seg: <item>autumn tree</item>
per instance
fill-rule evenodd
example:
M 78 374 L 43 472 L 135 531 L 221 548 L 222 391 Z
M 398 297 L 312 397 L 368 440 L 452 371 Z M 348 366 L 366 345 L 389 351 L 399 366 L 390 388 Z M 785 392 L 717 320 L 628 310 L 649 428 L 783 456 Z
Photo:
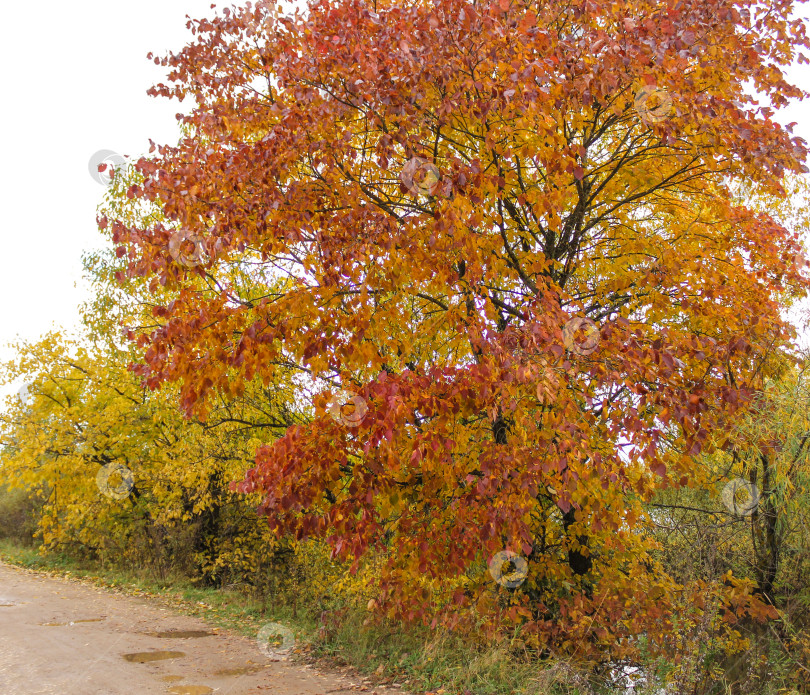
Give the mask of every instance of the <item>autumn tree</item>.
M 196 38 L 180 52 L 154 60 L 170 69 L 169 83 L 154 87 L 153 95 L 193 100 L 182 120 L 187 134 L 177 145 L 159 145 L 136 166 L 143 180 L 129 187 L 121 204 L 156 206 L 161 216 L 149 225 L 106 214 L 99 220 L 127 264 L 121 282 L 141 282 L 154 293 L 156 328 L 129 330 L 145 360 L 135 368 L 150 388 L 176 382 L 186 414 L 205 419 L 218 399 L 236 398 L 254 378 L 270 385 L 285 368 L 299 371 L 301 394 L 314 387 L 317 417 L 259 448 L 241 490 L 262 495 L 261 512 L 275 531 L 326 539 L 340 558 L 385 557 L 376 605 L 390 617 L 468 627 L 483 616 L 489 629 L 520 622 L 530 644 L 580 655 L 610 652 L 618 659 L 632 654 L 642 632 L 653 650 L 671 630 L 671 614 L 704 589 L 680 585 L 651 554 L 653 542 L 637 529 L 656 490 L 705 484 L 695 457 L 713 452 L 791 343 L 792 328 L 779 311 L 808 290 L 798 236 L 766 212 L 733 203 L 729 187 L 744 179 L 779 198 L 785 173 L 805 171 L 806 144 L 773 118 L 778 109 L 805 94 L 782 75 L 809 44 L 793 3 L 711 0 L 596 3 L 322 0 L 288 17 L 262 0 L 189 24 Z M 253 278 L 247 290 L 234 276 L 235 268 Z
M 74 336 L 54 331 L 33 342 L 17 342 L 15 359 L 0 365 L 0 382 L 26 385 L 10 398 L 0 416 L 0 483 L 39 498 L 35 520 L 43 546 L 121 566 L 149 568 L 161 576 L 173 571 L 211 583 L 249 582 L 262 592 L 274 564 L 282 568 L 281 556 L 289 557 L 288 545 L 255 517 L 257 500 L 231 491 L 231 483 L 241 479 L 256 447 L 308 416 L 291 401 L 293 390 L 289 370 L 268 386 L 250 383 L 240 397 L 215 403 L 207 422 L 183 418 L 177 406 L 177 389 L 171 384 L 156 392 L 146 388 L 130 368 L 139 357 L 121 331 L 121 322 L 147 329 L 154 326 L 154 296 L 138 283 L 120 285 L 113 279 L 124 263 L 108 248 L 85 253 L 84 264 L 90 299 L 81 309 L 82 324 Z M 140 178 L 136 171 L 119 172 L 100 210 L 141 224 L 160 213 L 150 207 L 121 209 L 117 197 Z

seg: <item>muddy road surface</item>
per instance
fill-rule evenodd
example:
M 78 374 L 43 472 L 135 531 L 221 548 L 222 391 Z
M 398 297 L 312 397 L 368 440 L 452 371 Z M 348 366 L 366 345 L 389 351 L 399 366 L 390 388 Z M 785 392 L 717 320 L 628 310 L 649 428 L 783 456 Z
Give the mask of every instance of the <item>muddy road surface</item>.
M 75 581 L 48 577 L 0 563 L 0 695 L 205 695 L 212 692 L 221 695 L 348 695 L 363 692 L 384 695 L 405 695 L 402 690 L 368 685 L 359 676 L 325 671 L 284 659 L 284 653 L 275 651 L 286 645 L 274 628 L 253 640 L 211 626 L 194 617 L 183 616 L 153 599 L 132 597 Z

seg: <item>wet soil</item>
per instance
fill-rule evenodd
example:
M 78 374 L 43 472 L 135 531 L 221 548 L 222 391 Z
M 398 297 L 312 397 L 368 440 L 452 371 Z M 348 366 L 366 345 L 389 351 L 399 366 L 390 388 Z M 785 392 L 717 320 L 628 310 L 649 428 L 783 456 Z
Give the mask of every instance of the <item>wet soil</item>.
M 370 685 L 356 674 L 331 672 L 291 660 L 281 662 L 267 657 L 258 642 L 180 614 L 155 599 L 128 596 L 74 580 L 51 577 L 0 563 L 0 694 L 5 695 L 203 695 L 210 693 L 221 695 L 348 695 L 359 692 L 383 695 L 408 695 L 392 687 Z

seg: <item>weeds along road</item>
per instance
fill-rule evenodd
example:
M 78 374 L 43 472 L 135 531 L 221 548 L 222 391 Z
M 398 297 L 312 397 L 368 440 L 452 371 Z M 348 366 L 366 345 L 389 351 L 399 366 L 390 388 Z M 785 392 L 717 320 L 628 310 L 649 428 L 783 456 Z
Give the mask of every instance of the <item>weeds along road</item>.
M 41 576 L 29 571 L 0 563 L 0 695 L 154 695 L 172 693 L 179 695 L 238 695 L 274 693 L 280 695 L 346 695 L 363 691 L 385 695 L 405 694 L 395 689 L 368 686 L 345 675 L 319 672 L 307 665 L 275 660 L 264 644 L 209 626 L 200 620 L 178 614 L 153 599 L 130 597 L 78 582 Z

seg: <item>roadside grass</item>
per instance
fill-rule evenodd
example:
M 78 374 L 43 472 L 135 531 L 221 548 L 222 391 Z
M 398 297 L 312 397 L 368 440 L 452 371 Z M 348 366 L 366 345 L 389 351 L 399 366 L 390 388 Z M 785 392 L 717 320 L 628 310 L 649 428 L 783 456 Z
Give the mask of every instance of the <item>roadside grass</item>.
M 71 578 L 125 594 L 155 598 L 179 613 L 200 618 L 210 625 L 231 630 L 250 639 L 256 639 L 261 627 L 269 623 L 279 623 L 291 629 L 297 637 L 293 660 L 345 671 L 365 684 L 369 693 L 375 684 L 392 685 L 418 695 L 624 695 L 626 691 L 597 687 L 580 666 L 564 661 L 541 664 L 522 654 L 516 639 L 494 647 L 484 648 L 449 634 L 418 628 L 405 629 L 392 623 L 379 625 L 368 621 L 369 613 L 363 610 L 341 607 L 323 614 L 295 608 L 279 596 L 273 607 L 243 590 L 199 587 L 183 576 L 170 576 L 160 582 L 145 570 L 102 568 L 98 564 L 80 561 L 66 554 L 46 553 L 0 538 L 0 561 L 51 576 Z M 799 691 L 788 689 L 773 671 L 771 682 L 757 693 L 797 695 Z M 652 684 L 645 687 L 639 684 L 633 695 L 658 695 L 662 691 Z
M 516 657 L 507 644 L 486 649 L 478 648 L 449 635 L 423 629 L 405 629 L 393 624 L 376 625 L 367 623 L 368 613 L 353 608 L 333 612 L 325 618 L 278 602 L 272 611 L 267 604 L 243 591 L 198 587 L 178 575 L 159 582 L 145 572 L 105 567 L 92 563 L 81 562 L 65 554 L 55 553 L 42 554 L 35 548 L 22 546 L 0 538 L 0 561 L 52 576 L 68 577 L 130 595 L 154 597 L 181 613 L 199 618 L 214 626 L 232 630 L 254 640 L 261 627 L 271 621 L 291 628 L 297 637 L 294 659 L 318 664 L 327 668 L 352 668 L 369 684 L 386 684 L 402 687 L 409 692 L 449 695 L 582 695 L 586 692 L 573 685 L 579 679 L 576 671 L 563 664 L 546 667 Z

